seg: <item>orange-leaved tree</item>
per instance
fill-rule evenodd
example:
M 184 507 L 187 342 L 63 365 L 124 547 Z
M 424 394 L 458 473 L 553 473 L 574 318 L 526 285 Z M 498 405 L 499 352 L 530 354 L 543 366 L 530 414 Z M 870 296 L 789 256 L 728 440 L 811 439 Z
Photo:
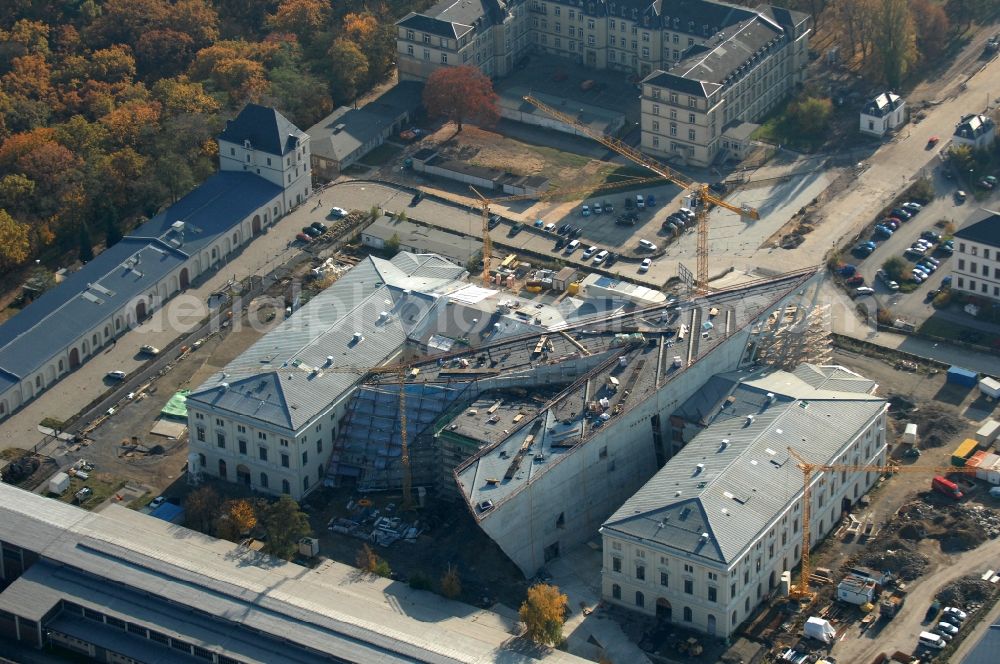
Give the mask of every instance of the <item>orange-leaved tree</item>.
M 480 125 L 491 125 L 499 119 L 499 109 L 497 103 L 497 96 L 493 90 L 491 80 L 474 67 L 465 65 L 454 67 L 443 67 L 431 74 L 426 83 L 423 94 L 423 102 L 428 114 L 432 117 L 445 117 L 457 125 L 457 131 L 461 133 L 464 121 L 470 121 Z
M 562 630 L 565 618 L 568 599 L 556 586 L 540 583 L 530 587 L 527 592 L 527 597 L 519 609 L 520 620 L 525 624 L 527 636 L 536 643 L 548 645 L 558 645 L 562 640 Z

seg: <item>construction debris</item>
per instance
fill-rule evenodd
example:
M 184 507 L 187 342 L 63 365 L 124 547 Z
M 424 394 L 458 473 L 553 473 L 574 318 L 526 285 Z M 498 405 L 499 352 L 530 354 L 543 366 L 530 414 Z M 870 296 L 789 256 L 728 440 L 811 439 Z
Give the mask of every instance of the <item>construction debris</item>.
M 997 589 L 995 585 L 989 581 L 973 576 L 967 576 L 959 579 L 939 592 L 937 599 L 946 605 L 964 607 L 971 612 L 980 606 L 987 600 L 993 596 Z
M 390 546 L 400 540 L 414 543 L 424 529 L 419 520 L 410 523 L 393 514 L 396 506 L 391 503 L 381 510 L 373 508 L 370 501 L 363 499 L 356 502 L 352 500 L 346 505 L 350 516 L 334 518 L 328 523 L 328 530 L 353 537 L 385 547 Z
M 859 560 L 860 563 L 871 568 L 890 572 L 899 578 L 905 580 L 912 580 L 917 578 L 925 572 L 930 560 L 924 555 L 911 551 L 898 541 L 895 548 L 891 542 L 888 549 L 879 546 L 874 550 L 862 554 Z

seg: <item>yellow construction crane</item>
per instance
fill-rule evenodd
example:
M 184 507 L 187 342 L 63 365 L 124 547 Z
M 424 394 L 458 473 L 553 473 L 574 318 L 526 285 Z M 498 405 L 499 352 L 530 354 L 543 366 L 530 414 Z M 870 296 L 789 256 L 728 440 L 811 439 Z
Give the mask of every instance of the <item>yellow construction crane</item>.
M 851 472 L 866 473 L 873 472 L 881 474 L 911 473 L 938 474 L 943 475 L 951 473 L 974 473 L 976 468 L 951 466 L 946 467 L 904 466 L 892 464 L 878 465 L 820 464 L 808 462 L 790 446 L 787 450 L 795 460 L 798 467 L 803 473 L 804 483 L 802 499 L 803 506 L 800 581 L 798 585 L 792 587 L 790 594 L 794 599 L 811 601 L 814 595 L 809 588 L 811 574 L 810 553 L 811 488 L 813 475 L 818 472 Z
M 700 199 L 700 204 L 696 206 L 697 233 L 696 290 L 700 293 L 707 293 L 708 269 L 708 236 L 707 215 L 709 206 L 718 206 L 739 214 L 744 218 L 756 220 L 760 218 L 757 210 L 749 205 L 735 206 L 713 195 L 707 184 L 694 182 L 682 174 L 664 165 L 617 139 L 594 131 L 571 116 L 544 103 L 530 95 L 522 98 L 548 115 L 573 128 L 577 131 L 595 140 L 638 165 L 642 166 L 668 180 L 689 191 Z
M 489 281 L 492 255 L 492 241 L 489 228 L 490 208 L 492 204 L 513 202 L 525 200 L 546 200 L 566 195 L 581 193 L 598 193 L 612 189 L 643 185 L 652 182 L 662 181 L 663 176 L 648 178 L 631 178 L 595 186 L 588 186 L 569 189 L 559 188 L 541 192 L 506 196 L 497 198 L 488 198 L 470 185 L 470 189 L 479 200 L 482 212 L 483 266 L 482 279 L 484 284 Z

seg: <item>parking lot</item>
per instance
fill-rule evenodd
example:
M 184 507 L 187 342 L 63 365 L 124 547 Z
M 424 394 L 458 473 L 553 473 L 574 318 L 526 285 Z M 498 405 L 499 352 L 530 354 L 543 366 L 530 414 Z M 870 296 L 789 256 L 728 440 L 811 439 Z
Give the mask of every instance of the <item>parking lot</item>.
M 917 325 L 936 313 L 929 293 L 940 289 L 944 278 L 950 273 L 952 257 L 936 248 L 926 253 L 941 262 L 939 268 L 911 292 L 891 292 L 884 282 L 876 278 L 876 273 L 890 257 L 902 257 L 911 268 L 920 258 L 914 256 L 904 256 L 905 251 L 928 230 L 944 235 L 946 224 L 953 224 L 956 229 L 963 227 L 971 218 L 980 214 L 982 208 L 991 206 L 996 198 L 996 193 L 978 201 L 970 197 L 964 202 L 958 202 L 953 194 L 957 188 L 955 181 L 946 179 L 940 166 L 936 163 L 932 173 L 937 196 L 934 200 L 924 206 L 919 213 L 901 224 L 887 240 L 876 240 L 877 248 L 871 255 L 863 259 L 854 254 L 844 255 L 843 261 L 857 266 L 859 275 L 863 277 L 865 285 L 875 289 L 875 297 L 879 306 L 890 309 L 894 318 L 899 318 Z M 872 239 L 872 232 L 866 232 L 860 240 L 865 241 Z M 953 312 L 956 316 L 964 316 L 958 312 Z

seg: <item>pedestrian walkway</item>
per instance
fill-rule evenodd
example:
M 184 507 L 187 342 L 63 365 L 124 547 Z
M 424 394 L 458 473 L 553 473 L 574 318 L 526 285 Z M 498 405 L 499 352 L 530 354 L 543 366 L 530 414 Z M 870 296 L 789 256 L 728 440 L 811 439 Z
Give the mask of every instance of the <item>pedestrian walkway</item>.
M 634 664 L 651 664 L 645 653 L 623 631 L 617 622 L 605 611 L 597 607 L 601 601 L 601 549 L 592 549 L 585 544 L 552 561 L 548 566 L 553 582 L 568 598 L 568 605 L 571 611 L 565 623 L 564 630 L 569 652 L 595 661 L 602 653 L 607 661 Z

